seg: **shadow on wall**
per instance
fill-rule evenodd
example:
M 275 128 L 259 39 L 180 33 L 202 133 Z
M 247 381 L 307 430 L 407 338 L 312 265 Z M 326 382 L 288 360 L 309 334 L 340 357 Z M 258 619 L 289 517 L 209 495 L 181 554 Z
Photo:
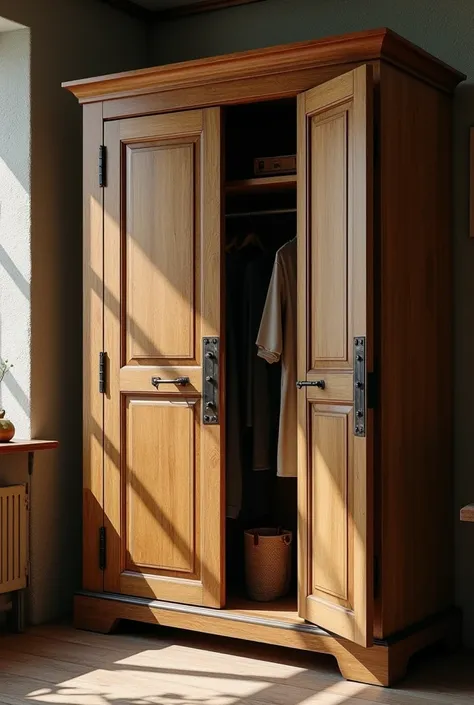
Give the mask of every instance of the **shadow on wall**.
M 14 365 L 0 386 L 0 403 L 14 422 L 19 436 L 29 438 L 31 426 L 30 399 L 31 359 L 31 321 L 30 298 L 31 272 L 31 242 L 30 153 L 31 131 L 30 98 L 30 31 L 15 24 L 6 22 L 0 18 L 0 255 L 0 356 Z M 1 31 L 10 27 L 12 31 Z

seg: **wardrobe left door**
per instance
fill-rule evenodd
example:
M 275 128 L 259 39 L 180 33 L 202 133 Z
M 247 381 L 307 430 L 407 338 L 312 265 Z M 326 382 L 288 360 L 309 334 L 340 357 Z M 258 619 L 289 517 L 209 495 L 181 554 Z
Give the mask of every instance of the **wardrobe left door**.
M 104 504 L 106 539 L 105 591 L 177 602 L 220 607 L 224 602 L 223 447 L 220 422 L 209 423 L 209 411 L 203 410 L 203 338 L 219 339 L 221 330 L 221 111 L 215 108 L 107 122 L 104 129 L 108 176 L 104 192 L 104 339 L 107 367 L 104 407 Z M 214 384 L 223 385 L 218 376 Z

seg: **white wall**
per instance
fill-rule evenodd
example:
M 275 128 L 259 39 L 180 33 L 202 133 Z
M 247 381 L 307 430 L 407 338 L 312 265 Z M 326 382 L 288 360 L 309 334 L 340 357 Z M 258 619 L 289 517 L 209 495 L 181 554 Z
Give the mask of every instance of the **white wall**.
M 459 523 L 459 507 L 474 500 L 474 372 L 474 241 L 468 237 L 468 183 L 469 127 L 474 124 L 474 12 L 471 0 L 267 0 L 263 2 L 195 16 L 156 25 L 152 50 L 154 64 L 160 64 L 285 43 L 387 26 L 468 75 L 468 80 L 458 88 L 455 101 L 455 138 L 454 171 L 455 216 L 453 226 L 455 257 L 455 353 L 456 370 L 455 391 L 455 502 L 452 512 L 452 520 L 456 530 L 456 600 L 463 610 L 466 642 L 474 647 L 474 526 Z
M 6 252 L 0 260 L 0 350 L 14 361 L 15 367 L 5 381 L 2 401 L 20 432 L 38 437 L 59 439 L 60 449 L 36 455 L 32 500 L 32 535 L 31 618 L 35 623 L 55 618 L 71 609 L 73 591 L 80 585 L 81 548 L 82 356 L 81 304 L 82 288 L 82 110 L 72 95 L 61 88 L 61 81 L 148 66 L 148 27 L 97 0 L 0 0 L 0 16 L 29 27 L 31 40 L 31 66 L 30 91 L 26 90 L 27 60 L 24 53 L 27 32 L 0 38 L 0 123 L 7 118 L 0 127 L 0 158 L 8 162 L 7 183 L 0 188 L 0 244 Z M 0 482 L 26 481 L 26 458 L 8 461 L 3 457 L 0 463 Z M 24 125 L 31 105 L 31 146 Z M 15 193 L 11 201 L 4 194 L 9 182 Z M 3 84 L 7 86 L 8 104 L 4 105 Z M 31 228 L 27 223 L 30 198 Z M 28 292 L 32 303 L 27 305 Z
M 0 358 L 8 358 L 14 365 L 12 373 L 8 374 L 0 388 L 0 407 L 5 409 L 9 418 L 14 419 L 18 436 L 28 438 L 31 432 L 31 357 L 31 319 L 30 300 L 31 278 L 31 218 L 30 214 L 31 196 L 30 161 L 30 33 L 28 29 L 0 33 L 0 269 Z

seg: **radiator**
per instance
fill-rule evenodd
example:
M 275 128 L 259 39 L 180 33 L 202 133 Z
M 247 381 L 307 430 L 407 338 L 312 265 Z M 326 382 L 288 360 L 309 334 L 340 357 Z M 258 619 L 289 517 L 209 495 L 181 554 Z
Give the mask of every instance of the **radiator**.
M 0 487 L 0 594 L 25 588 L 27 584 L 27 557 L 28 553 L 27 516 L 28 510 L 26 488 L 23 484 L 5 487 Z

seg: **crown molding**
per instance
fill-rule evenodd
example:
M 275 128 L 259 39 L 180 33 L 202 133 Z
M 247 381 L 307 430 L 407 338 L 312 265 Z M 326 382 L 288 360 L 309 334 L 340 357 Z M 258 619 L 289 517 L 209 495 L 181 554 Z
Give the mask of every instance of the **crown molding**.
M 134 95 L 142 95 L 203 86 L 214 86 L 230 81 L 250 79 L 276 74 L 294 72 L 316 67 L 384 60 L 450 93 L 461 80 L 465 79 L 464 75 L 386 28 L 339 36 L 224 55 L 75 81 L 63 82 L 63 87 L 70 91 L 82 102 L 90 102 Z

